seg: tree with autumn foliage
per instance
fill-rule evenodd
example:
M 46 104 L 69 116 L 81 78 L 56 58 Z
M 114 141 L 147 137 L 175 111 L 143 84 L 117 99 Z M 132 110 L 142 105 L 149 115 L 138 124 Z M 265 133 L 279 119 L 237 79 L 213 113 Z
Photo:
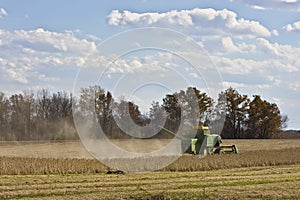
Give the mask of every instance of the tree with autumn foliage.
M 216 121 L 220 121 L 223 126 L 221 131 L 221 136 L 224 138 L 236 139 L 247 138 L 253 138 L 264 139 L 278 137 L 279 134 L 286 125 L 287 116 L 282 116 L 278 107 L 275 103 L 271 103 L 265 100 L 262 100 L 259 95 L 254 95 L 252 101 L 245 95 L 240 94 L 237 90 L 230 87 L 226 90 L 220 93 L 219 96 L 218 102 L 215 108 L 215 120 L 211 124 L 217 125 Z M 221 120 L 223 115 L 223 121 Z M 213 129 L 216 127 L 212 127 Z
M 195 126 L 204 123 L 207 113 L 211 110 L 213 103 L 213 99 L 204 92 L 202 92 L 195 87 L 189 87 L 185 90 L 182 90 L 173 94 L 168 94 L 163 100 L 163 104 L 162 106 L 165 110 L 167 114 L 167 118 L 166 127 L 172 131 L 176 132 L 178 127 L 180 123 L 182 123 L 188 126 Z
M 226 90 L 225 91 L 220 93 L 219 98 L 218 104 L 219 108 L 223 108 L 224 109 L 224 113 L 226 113 L 225 118 L 224 127 L 221 133 L 222 137 L 227 138 L 232 138 L 234 139 L 239 138 L 243 138 L 244 136 L 244 132 L 246 119 L 247 115 L 247 111 L 249 107 L 249 100 L 247 96 L 248 95 L 242 95 L 238 93 L 238 91 L 230 87 Z
M 247 128 L 247 138 L 253 138 L 268 139 L 273 137 L 277 135 L 281 132 L 281 128 L 284 121 L 282 121 L 282 117 L 279 110 L 278 106 L 274 103 L 270 103 L 265 100 L 262 100 L 260 96 L 258 95 L 254 95 L 254 99 L 250 102 L 248 112 L 248 119 L 246 120 Z

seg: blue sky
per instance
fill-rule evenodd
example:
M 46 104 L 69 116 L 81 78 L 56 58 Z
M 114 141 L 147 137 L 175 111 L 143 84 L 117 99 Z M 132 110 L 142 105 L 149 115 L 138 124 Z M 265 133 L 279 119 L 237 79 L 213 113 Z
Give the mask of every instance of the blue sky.
M 72 91 L 76 75 L 84 60 L 91 57 L 90 52 L 99 52 L 99 44 L 104 43 L 113 35 L 137 28 L 150 27 L 159 27 L 174 30 L 190 37 L 200 46 L 207 51 L 216 68 L 219 73 L 225 88 L 231 86 L 237 89 L 240 93 L 250 95 L 259 94 L 264 99 L 278 104 L 282 113 L 289 116 L 289 128 L 295 128 L 300 129 L 300 79 L 300 58 L 300 2 L 296 0 L 189 0 L 158 0 L 80 1 L 68 0 L 60 1 L 56 0 L 48 1 L 26 0 L 22 1 L 8 0 L 0 0 L 0 90 L 8 95 L 18 92 L 47 88 L 52 91 L 57 91 L 61 90 Z M 159 75 L 171 83 L 176 83 L 176 75 L 168 77 L 162 73 L 167 71 L 161 66 L 168 63 L 173 70 L 181 62 L 181 72 L 189 74 L 192 84 L 206 90 L 198 79 L 185 63 L 170 55 L 166 52 L 145 51 L 144 53 L 134 53 L 122 56 L 116 65 L 111 67 L 107 80 L 103 85 L 108 89 L 114 88 L 113 83 L 121 73 L 127 73 L 131 77 L 142 79 Z M 139 98 L 134 98 L 142 108 L 154 100 L 139 91 Z M 155 98 L 167 91 L 166 87 L 159 90 L 157 86 L 148 87 L 147 91 Z M 120 44 L 113 43 L 112 51 L 117 49 Z M 92 66 L 84 66 L 90 70 L 86 75 L 93 72 Z M 124 78 L 122 86 L 131 85 Z M 210 90 L 218 91 L 211 85 Z

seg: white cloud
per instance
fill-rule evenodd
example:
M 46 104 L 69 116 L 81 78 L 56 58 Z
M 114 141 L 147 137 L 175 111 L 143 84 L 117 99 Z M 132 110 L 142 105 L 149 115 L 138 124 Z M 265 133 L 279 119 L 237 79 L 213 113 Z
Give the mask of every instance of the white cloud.
M 233 82 L 226 81 L 222 82 L 222 83 L 225 88 L 227 88 L 231 87 L 236 89 L 245 88 L 246 86 L 246 84 L 238 82 Z
M 300 82 L 299 81 L 295 81 L 295 82 L 289 84 L 289 88 L 294 91 L 296 91 L 300 90 Z
M 44 74 L 38 74 L 37 76 L 39 80 L 43 81 L 44 82 L 48 82 L 59 81 L 60 79 L 56 77 L 50 77 Z
M 267 40 L 263 38 L 257 38 L 256 41 L 256 50 L 259 50 L 271 56 L 280 56 L 284 54 L 284 52 L 280 52 L 281 50 L 279 45 L 277 44 L 272 44 Z
M 88 34 L 87 37 L 88 38 L 92 40 L 93 41 L 97 42 L 101 41 L 101 38 L 98 37 L 94 35 L 90 34 Z
M 8 15 L 7 11 L 3 8 L 0 8 L 0 19 L 4 18 L 4 17 L 8 16 Z
M 267 37 L 271 36 L 271 32 L 257 21 L 249 20 L 242 18 L 238 18 L 236 13 L 227 9 L 217 10 L 211 8 L 205 9 L 196 8 L 191 10 L 184 10 L 178 11 L 174 10 L 163 13 L 137 13 L 125 10 L 126 11 L 121 12 L 117 10 L 113 10 L 107 17 L 108 24 L 114 26 L 131 26 L 135 27 L 154 26 L 173 28 L 177 30 L 181 30 L 192 35 L 204 35 L 212 37 L 213 36 L 222 36 L 251 37 L 249 38 L 258 37 Z
M 238 75 L 248 75 L 252 73 L 259 75 L 264 75 L 266 76 L 271 73 L 294 73 L 299 72 L 300 68 L 300 63 L 297 59 L 297 55 L 296 53 L 293 55 L 291 55 L 286 58 L 277 59 L 273 58 L 273 59 L 268 57 L 264 59 L 260 60 L 254 60 L 254 58 L 233 58 L 218 56 L 212 56 L 211 55 L 212 59 L 219 68 L 222 73 Z M 273 48 L 272 46 L 267 48 Z M 292 60 L 288 60 L 289 57 Z
M 281 0 L 281 2 L 288 3 L 297 3 L 298 0 Z
M 20 83 L 26 84 L 27 82 L 28 84 L 28 78 L 23 74 L 27 71 L 21 68 L 16 68 L 14 69 L 10 68 L 9 68 L 5 70 L 8 76 L 12 79 Z
M 277 36 L 279 36 L 279 32 L 278 31 L 274 29 L 274 30 L 271 31 L 272 35 Z
M 165 67 L 173 67 L 176 65 L 173 61 L 173 55 L 165 52 L 158 53 L 141 57 L 126 57 L 118 59 L 115 63 L 109 63 L 115 55 L 110 55 L 100 56 L 94 51 L 96 48 L 95 42 L 90 42 L 84 39 L 78 39 L 73 32 L 65 32 L 61 33 L 48 31 L 43 29 L 39 29 L 27 31 L 23 30 L 18 30 L 11 32 L 0 29 L 0 41 L 3 41 L 0 47 L 1 52 L 0 69 L 0 82 L 6 84 L 20 84 L 28 85 L 46 83 L 53 83 L 63 81 L 65 75 L 71 68 L 74 72 L 81 67 L 88 67 L 92 70 L 96 67 L 100 67 L 104 68 L 107 64 L 111 64 L 107 72 L 110 73 L 125 73 L 148 72 L 163 72 Z M 96 57 L 90 56 L 88 60 L 83 59 L 92 51 L 95 52 Z M 90 35 L 85 36 L 90 38 Z
M 296 21 L 298 22 L 294 22 L 293 24 L 289 24 L 283 27 L 283 29 L 289 32 L 294 31 L 300 31 L 300 21 Z
M 279 75 L 274 76 L 270 75 L 269 76 L 268 74 L 267 79 L 272 82 L 273 85 L 278 86 L 282 83 L 282 81 L 279 76 Z
M 300 69 L 300 62 L 298 58 L 300 54 L 300 48 L 294 47 L 290 45 L 284 45 L 276 43 L 272 43 L 264 38 L 259 38 L 245 42 L 234 43 L 230 38 L 223 38 L 221 42 L 223 49 L 219 48 L 216 44 L 205 43 L 206 47 L 208 45 L 213 46 L 211 48 L 216 47 L 216 50 L 212 52 L 215 61 L 217 62 L 226 69 L 228 66 L 228 70 L 232 73 L 239 74 L 247 74 L 253 71 L 253 69 L 261 70 L 265 68 L 270 70 L 271 68 L 275 69 L 279 72 L 289 72 L 287 73 L 298 72 Z M 231 66 L 243 66 L 241 69 Z M 234 58 L 230 54 L 235 51 Z M 264 74 L 267 70 L 263 70 Z
M 299 11 L 300 9 L 300 1 L 298 0 L 235 0 L 236 2 L 240 2 L 246 4 L 251 7 L 255 9 L 269 9 L 284 10 Z
M 24 30 L 17 30 L 13 32 L 6 31 L 0 29 L 0 38 L 2 42 L 2 46 L 6 45 L 10 49 L 14 48 L 20 50 L 24 48 L 30 49 L 38 52 L 51 53 L 55 52 L 58 53 L 63 52 L 72 54 L 87 55 L 91 51 L 96 49 L 96 45 L 92 42 L 88 42 L 87 40 L 83 39 L 82 40 L 77 38 L 70 33 L 65 33 L 53 32 L 49 31 L 39 28 L 40 29 L 26 31 Z
M 267 84 L 259 84 L 256 86 L 260 89 L 268 89 L 272 87 L 271 85 Z
M 250 7 L 257 10 L 265 10 L 267 9 L 261 6 L 255 5 L 251 5 Z
M 230 37 L 225 37 L 223 38 L 222 39 L 222 44 L 224 48 L 230 52 L 241 52 L 241 49 L 235 45 Z
M 155 72 L 153 71 L 160 72 L 165 71 L 166 67 L 174 67 L 178 66 L 172 61 L 173 57 L 174 56 L 170 53 L 164 52 L 165 53 L 160 52 L 152 55 L 148 55 L 140 57 L 135 56 L 131 56 L 126 58 L 120 58 L 110 65 L 107 72 L 110 73 L 128 73 L 149 72 Z
M 59 78 L 54 76 L 61 76 L 64 74 L 54 72 L 58 67 L 67 69 L 68 68 L 77 69 L 82 63 L 82 59 L 90 52 L 95 50 L 96 46 L 94 42 L 90 42 L 84 39 L 79 39 L 69 32 L 59 33 L 61 32 L 53 32 L 42 29 L 31 30 L 27 31 L 23 30 L 17 30 L 12 32 L 0 29 L 0 52 L 1 50 L 0 69 L 1 73 L 0 80 L 7 80 L 10 84 L 13 82 L 25 84 L 29 84 L 36 81 L 49 82 L 54 82 L 59 80 Z M 45 70 L 56 75 L 51 75 L 43 73 Z
M 248 41 L 238 42 L 237 41 L 233 42 L 234 46 L 240 48 L 243 46 L 242 52 L 236 52 L 232 55 L 230 51 L 226 52 L 219 48 L 219 52 L 214 52 L 211 58 L 213 60 L 225 81 L 225 86 L 229 87 L 230 86 L 244 91 L 249 94 L 255 94 L 255 93 L 263 95 L 270 94 L 277 97 L 280 97 L 285 95 L 283 91 L 287 90 L 298 91 L 300 90 L 300 85 L 298 80 L 298 76 L 300 71 L 300 62 L 298 58 L 300 54 L 300 48 L 294 47 L 290 45 L 284 45 L 276 43 L 277 42 L 272 43 L 262 37 Z
M 277 67 L 282 70 L 289 72 L 298 72 L 300 69 L 300 62 L 298 58 L 300 54 L 300 48 L 295 47 L 288 45 L 284 45 L 276 43 L 271 43 L 265 39 L 259 38 L 257 40 L 256 46 L 256 50 L 263 52 L 268 55 L 269 55 L 267 59 L 271 62 L 272 65 Z
M 256 61 L 252 59 L 247 59 L 239 58 L 233 59 L 224 57 L 216 56 L 212 56 L 212 58 L 220 71 L 221 72 L 226 74 L 241 75 L 246 75 L 254 72 L 255 71 L 260 69 L 264 63 L 262 62 Z

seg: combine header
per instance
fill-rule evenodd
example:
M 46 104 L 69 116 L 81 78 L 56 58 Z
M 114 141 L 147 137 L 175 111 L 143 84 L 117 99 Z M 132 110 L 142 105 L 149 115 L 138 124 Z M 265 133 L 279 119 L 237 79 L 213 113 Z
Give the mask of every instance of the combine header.
M 209 128 L 206 126 L 199 126 L 201 127 L 197 127 L 197 132 L 195 136 L 183 135 L 185 136 L 179 136 L 171 131 L 163 127 L 161 127 L 164 131 L 172 135 L 181 140 L 181 145 L 182 153 L 193 154 L 198 155 L 196 154 L 203 155 L 217 154 L 230 153 L 238 153 L 238 149 L 236 145 L 220 145 L 222 144 L 222 140 L 219 134 L 211 134 Z

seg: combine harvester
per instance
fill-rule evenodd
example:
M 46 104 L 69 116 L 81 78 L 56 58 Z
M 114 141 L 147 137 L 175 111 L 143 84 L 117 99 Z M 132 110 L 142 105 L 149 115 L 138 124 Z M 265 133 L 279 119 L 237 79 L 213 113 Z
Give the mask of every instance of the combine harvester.
M 199 126 L 201 127 L 197 127 L 197 131 L 196 135 L 191 135 L 193 136 L 187 135 L 179 136 L 173 132 L 163 127 L 161 127 L 163 131 L 164 131 L 174 136 L 180 140 L 181 140 L 181 147 L 182 153 L 198 155 L 224 154 L 225 153 L 238 153 L 238 149 L 236 145 L 220 145 L 222 144 L 222 140 L 219 134 L 211 134 L 209 128 L 206 126 Z

